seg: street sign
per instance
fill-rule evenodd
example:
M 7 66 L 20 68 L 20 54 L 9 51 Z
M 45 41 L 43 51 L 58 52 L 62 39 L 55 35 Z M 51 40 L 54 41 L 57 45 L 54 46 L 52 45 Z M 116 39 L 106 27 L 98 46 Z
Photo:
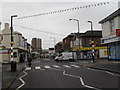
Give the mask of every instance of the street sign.
M 3 37 L 0 33 L 0 43 L 3 39 Z
M 116 29 L 116 36 L 120 36 L 120 29 Z

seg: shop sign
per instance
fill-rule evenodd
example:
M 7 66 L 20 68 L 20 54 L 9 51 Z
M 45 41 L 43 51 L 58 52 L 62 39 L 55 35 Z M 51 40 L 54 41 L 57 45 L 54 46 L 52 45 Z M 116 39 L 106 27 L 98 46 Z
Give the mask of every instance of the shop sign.
M 101 39 L 102 42 L 100 43 L 105 44 L 115 42 L 119 41 L 119 39 L 120 37 L 116 37 L 116 35 L 107 37 Z
M 107 47 L 93 47 L 95 48 L 91 47 L 83 47 L 79 48 L 77 47 L 73 47 L 73 51 L 82 50 L 90 50 L 95 49 L 96 50 L 103 49 L 107 49 Z
M 116 36 L 120 36 L 120 29 L 116 29 Z

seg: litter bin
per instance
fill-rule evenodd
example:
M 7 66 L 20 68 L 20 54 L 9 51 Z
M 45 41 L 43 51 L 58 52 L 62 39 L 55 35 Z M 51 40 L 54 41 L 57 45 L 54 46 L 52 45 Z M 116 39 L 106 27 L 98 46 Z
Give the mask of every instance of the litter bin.
M 15 61 L 11 61 L 11 72 L 16 72 L 16 62 Z

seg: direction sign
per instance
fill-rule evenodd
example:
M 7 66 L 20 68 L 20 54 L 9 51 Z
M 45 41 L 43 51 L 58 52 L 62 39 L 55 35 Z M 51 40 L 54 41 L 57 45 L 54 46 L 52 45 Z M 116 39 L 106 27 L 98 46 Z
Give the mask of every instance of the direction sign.
M 0 33 L 0 43 L 3 39 L 3 37 Z

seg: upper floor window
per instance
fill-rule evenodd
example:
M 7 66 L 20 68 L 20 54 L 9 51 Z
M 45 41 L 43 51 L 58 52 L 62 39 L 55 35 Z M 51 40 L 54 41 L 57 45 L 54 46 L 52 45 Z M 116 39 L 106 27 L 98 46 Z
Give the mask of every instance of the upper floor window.
M 110 19 L 110 24 L 111 32 L 115 32 L 115 23 L 113 18 L 111 21 Z

